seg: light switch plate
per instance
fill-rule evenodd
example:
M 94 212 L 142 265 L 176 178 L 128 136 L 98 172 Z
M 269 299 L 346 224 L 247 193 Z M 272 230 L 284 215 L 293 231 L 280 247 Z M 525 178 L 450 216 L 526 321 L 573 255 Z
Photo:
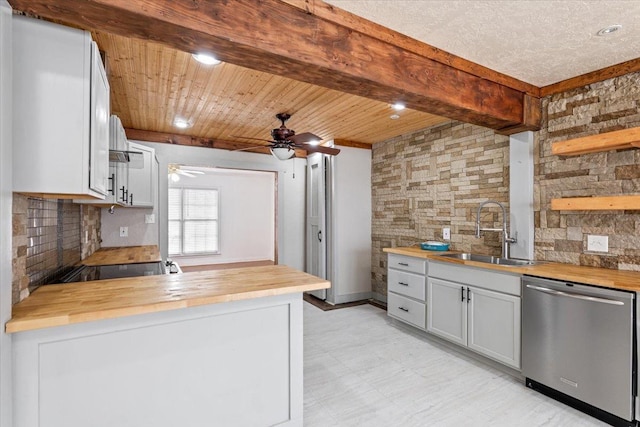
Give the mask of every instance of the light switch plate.
M 608 236 L 588 235 L 587 238 L 587 250 L 595 252 L 608 252 Z
M 120 231 L 119 236 L 122 237 L 128 237 L 128 227 L 120 227 Z
M 155 222 L 155 214 L 145 214 L 145 223 L 148 224 L 154 224 Z
M 449 227 L 445 227 L 444 229 L 443 227 L 443 239 L 446 240 L 450 240 L 451 238 L 450 228 Z

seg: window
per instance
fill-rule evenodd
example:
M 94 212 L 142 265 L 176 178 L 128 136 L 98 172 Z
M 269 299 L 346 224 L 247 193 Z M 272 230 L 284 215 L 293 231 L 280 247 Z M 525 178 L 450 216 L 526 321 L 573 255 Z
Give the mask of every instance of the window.
M 170 255 L 219 254 L 219 193 L 217 189 L 201 189 L 169 188 L 168 195 L 168 251 Z

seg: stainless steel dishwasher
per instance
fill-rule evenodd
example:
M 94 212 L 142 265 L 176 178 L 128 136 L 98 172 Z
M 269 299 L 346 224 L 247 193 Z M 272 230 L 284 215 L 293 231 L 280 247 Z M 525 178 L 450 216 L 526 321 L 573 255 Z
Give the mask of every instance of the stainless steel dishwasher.
M 522 319 L 522 372 L 526 379 L 527 386 L 542 392 L 613 425 L 634 425 L 634 399 L 636 395 L 636 367 L 634 315 L 635 293 L 525 276 L 523 280 Z

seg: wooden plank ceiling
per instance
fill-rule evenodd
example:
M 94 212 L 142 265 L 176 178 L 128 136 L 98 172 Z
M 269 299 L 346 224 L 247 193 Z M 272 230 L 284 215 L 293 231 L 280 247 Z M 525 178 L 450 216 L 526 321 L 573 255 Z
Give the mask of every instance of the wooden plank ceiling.
M 194 60 L 190 54 L 155 43 L 111 34 L 94 32 L 93 37 L 106 56 L 111 87 L 112 113 L 121 117 L 124 127 L 173 134 L 184 134 L 207 139 L 243 142 L 249 141 L 235 136 L 269 139 L 271 129 L 280 126 L 274 114 L 287 111 L 293 116 L 286 124 L 298 133 L 311 132 L 321 137 L 326 141 L 335 139 L 370 144 L 434 125 L 449 120 L 443 117 L 408 109 L 396 112 L 389 104 L 303 82 L 226 63 L 207 67 Z M 188 130 L 178 130 L 173 123 L 177 117 L 187 119 L 192 125 Z M 394 113 L 401 117 L 395 120 L 390 118 Z
M 326 139 L 348 140 L 369 144 L 445 121 L 441 116 L 489 127 L 507 133 L 540 128 L 540 104 L 537 88 L 440 53 L 428 46 L 408 40 L 397 33 L 350 15 L 338 12 L 319 1 L 301 0 L 238 0 L 231 2 L 195 2 L 190 0 L 9 0 L 14 9 L 93 31 L 101 48 L 106 52 L 113 95 L 113 112 L 120 115 L 126 127 L 158 132 L 182 133 L 207 140 L 205 145 L 213 146 L 216 139 L 242 141 L 237 135 L 269 139 L 269 130 L 280 125 L 273 116 L 279 112 L 294 114 L 287 126 L 299 132 L 312 132 Z M 213 68 L 197 65 L 186 52 L 211 51 L 226 63 Z M 177 115 L 192 121 L 192 128 L 179 132 L 170 125 Z M 393 121 L 389 102 L 404 101 L 410 109 L 398 113 L 400 119 Z

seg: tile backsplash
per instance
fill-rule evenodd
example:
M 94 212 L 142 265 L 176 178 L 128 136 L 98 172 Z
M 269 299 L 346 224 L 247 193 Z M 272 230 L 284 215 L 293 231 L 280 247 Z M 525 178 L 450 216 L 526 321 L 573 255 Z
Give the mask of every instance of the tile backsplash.
M 100 209 L 95 207 L 75 204 L 68 200 L 40 199 L 14 194 L 13 201 L 13 286 L 12 300 L 14 304 L 27 297 L 31 292 L 41 285 L 51 281 L 100 247 Z

